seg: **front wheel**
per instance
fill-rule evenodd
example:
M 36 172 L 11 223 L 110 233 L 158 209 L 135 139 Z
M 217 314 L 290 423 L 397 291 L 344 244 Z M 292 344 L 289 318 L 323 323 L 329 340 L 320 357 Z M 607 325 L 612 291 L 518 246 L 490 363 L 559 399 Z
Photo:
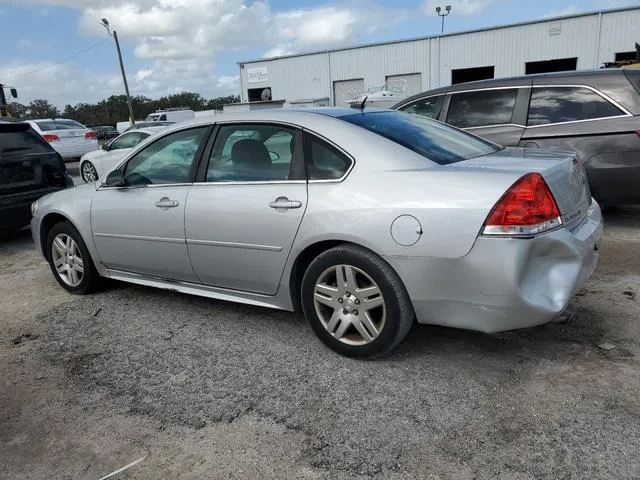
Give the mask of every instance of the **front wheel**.
M 86 246 L 80 234 L 70 222 L 64 221 L 53 226 L 47 237 L 46 245 L 48 258 L 51 270 L 58 283 L 69 292 L 76 294 L 85 294 L 96 289 L 100 280 L 99 274 L 96 270 Z
M 98 174 L 96 169 L 94 165 L 89 161 L 87 161 L 82 164 L 81 170 L 81 174 L 82 178 L 86 183 L 90 183 L 94 182 L 98 180 Z
M 353 357 L 374 357 L 388 354 L 405 338 L 413 322 L 414 314 L 410 299 L 399 277 L 385 261 L 367 249 L 354 245 L 340 245 L 324 252 L 311 262 L 303 278 L 301 291 L 304 314 L 317 336 L 330 348 L 343 355 Z

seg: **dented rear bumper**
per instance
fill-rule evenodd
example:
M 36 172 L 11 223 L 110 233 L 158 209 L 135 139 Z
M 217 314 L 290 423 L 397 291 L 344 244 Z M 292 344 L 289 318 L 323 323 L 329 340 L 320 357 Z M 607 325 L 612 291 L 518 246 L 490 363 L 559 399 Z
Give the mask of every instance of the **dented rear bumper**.
M 562 228 L 528 239 L 479 237 L 468 254 L 458 259 L 444 259 L 405 257 L 386 257 L 387 261 L 394 267 L 402 279 L 412 300 L 417 319 L 421 323 L 435 324 L 480 331 L 488 333 L 534 326 L 551 321 L 565 310 L 570 300 L 590 277 L 596 265 L 598 256 L 597 245 L 603 230 L 602 218 L 598 204 L 594 200 L 582 222 L 571 230 Z

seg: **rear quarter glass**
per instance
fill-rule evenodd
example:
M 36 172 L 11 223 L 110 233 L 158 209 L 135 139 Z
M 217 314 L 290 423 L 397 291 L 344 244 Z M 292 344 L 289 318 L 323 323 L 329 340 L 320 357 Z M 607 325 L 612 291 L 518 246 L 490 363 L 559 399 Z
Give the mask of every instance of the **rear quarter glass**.
M 626 69 L 628 70 L 624 70 L 625 74 L 625 75 L 640 96 L 640 69 L 638 70 L 634 70 Z

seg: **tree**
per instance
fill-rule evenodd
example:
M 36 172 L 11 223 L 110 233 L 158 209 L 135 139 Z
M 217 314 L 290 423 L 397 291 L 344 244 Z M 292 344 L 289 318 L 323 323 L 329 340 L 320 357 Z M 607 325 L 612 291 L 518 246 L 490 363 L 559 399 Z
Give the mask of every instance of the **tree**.
M 27 110 L 29 110 L 28 116 L 31 118 L 53 118 L 61 116 L 58 108 L 51 104 L 45 99 L 35 99 L 28 105 Z
M 205 105 L 205 109 L 218 109 L 218 110 L 222 109 L 223 105 L 227 104 L 240 103 L 240 97 L 236 95 L 230 95 L 228 96 L 219 97 L 209 100 Z
M 27 107 L 24 105 L 18 102 L 11 102 L 8 106 L 9 114 L 12 116 L 16 118 L 25 118 L 26 116 L 26 111 Z

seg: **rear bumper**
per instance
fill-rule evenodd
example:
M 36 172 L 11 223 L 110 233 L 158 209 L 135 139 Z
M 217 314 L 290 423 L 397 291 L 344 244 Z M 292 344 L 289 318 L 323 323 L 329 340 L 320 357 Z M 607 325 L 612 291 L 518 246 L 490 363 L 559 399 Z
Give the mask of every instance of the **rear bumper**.
M 89 152 L 97 150 L 100 148 L 99 144 L 97 140 L 94 141 L 75 145 L 63 145 L 52 142 L 51 145 L 63 158 L 63 159 L 67 160 L 80 157 L 85 154 Z
M 62 188 L 50 188 L 2 197 L 0 197 L 0 231 L 5 231 L 17 229 L 29 225 L 31 220 L 31 204 L 46 194 L 52 193 Z
M 531 239 L 493 238 L 479 237 L 471 251 L 466 256 L 455 259 L 439 259 L 407 257 L 385 258 L 398 272 L 410 294 L 418 322 L 480 331 L 488 333 L 530 327 L 551 321 L 565 310 L 571 298 L 583 285 L 592 274 L 598 259 L 597 243 L 602 233 L 602 218 L 598 204 L 594 201 L 584 221 L 571 231 L 562 228 Z

